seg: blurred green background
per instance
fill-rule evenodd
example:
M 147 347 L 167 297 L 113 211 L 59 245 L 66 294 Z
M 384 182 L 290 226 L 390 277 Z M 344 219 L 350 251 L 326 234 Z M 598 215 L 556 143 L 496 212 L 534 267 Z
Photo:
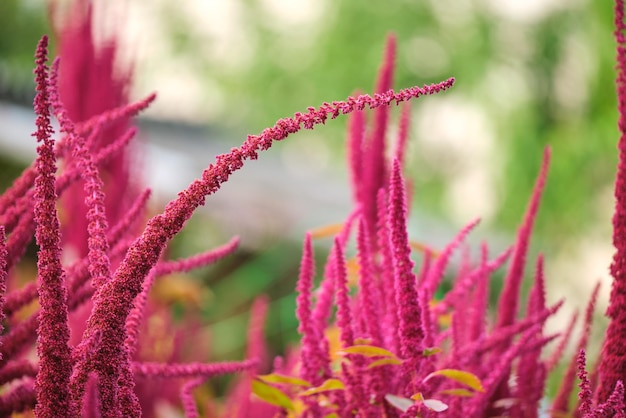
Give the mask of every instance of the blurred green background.
M 120 33 L 136 68 L 136 97 L 157 89 L 160 101 L 146 115 L 178 123 L 206 126 L 226 132 L 224 148 L 241 143 L 247 133 L 257 133 L 280 118 L 327 101 L 343 99 L 356 91 L 372 92 L 387 33 L 396 33 L 398 44 L 395 88 L 437 82 L 454 75 L 456 87 L 441 95 L 415 101 L 407 166 L 415 187 L 414 203 L 427 217 L 449 225 L 451 232 L 479 215 L 484 221 L 476 239 L 493 236 L 511 238 L 522 216 L 546 144 L 552 147 L 553 159 L 534 239 L 534 248 L 547 254 L 552 300 L 568 295 L 574 307 L 582 305 L 593 281 L 606 278 L 610 254 L 610 222 L 617 136 L 614 86 L 614 46 L 611 2 L 548 0 L 451 0 L 368 2 L 356 0 L 300 0 L 158 1 L 140 0 L 99 7 L 104 15 L 126 9 Z M 247 322 L 247 309 L 256 293 L 268 293 L 273 302 L 267 333 L 276 350 L 295 337 L 294 289 L 300 253 L 299 242 L 271 237 L 216 266 L 196 274 L 217 295 L 206 309 L 207 318 L 214 325 L 214 348 L 218 357 L 231 358 L 242 350 L 244 334 L 231 331 Z M 0 100 L 27 104 L 32 96 L 31 67 L 34 46 L 41 33 L 50 32 L 45 1 L 3 0 L 0 4 Z M 319 146 L 305 148 L 327 173 L 343 172 L 343 180 L 345 118 L 288 141 L 318 140 Z M 217 244 L 228 235 L 203 216 L 177 238 L 172 255 L 182 255 L 207 248 L 207 234 Z M 1 159 L 2 172 L 13 173 L 9 154 Z M 432 238 L 415 233 L 417 239 L 428 242 Z M 303 237 L 304 229 L 291 235 Z M 205 155 L 207 165 L 213 156 Z

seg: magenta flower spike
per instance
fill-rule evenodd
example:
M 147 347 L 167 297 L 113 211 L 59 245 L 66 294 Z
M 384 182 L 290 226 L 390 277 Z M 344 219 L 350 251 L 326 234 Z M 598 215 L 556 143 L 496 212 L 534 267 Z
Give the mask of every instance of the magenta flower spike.
M 85 218 L 87 222 L 87 253 L 89 261 L 89 270 L 93 284 L 96 289 L 111 278 L 110 261 L 108 256 L 109 244 L 106 235 L 108 227 L 105 204 L 105 196 L 103 190 L 104 185 L 94 161 L 86 145 L 86 141 L 83 137 L 76 135 L 74 125 L 60 99 L 58 91 L 58 81 L 59 61 L 58 57 L 54 62 L 50 78 L 51 84 L 49 88 L 51 102 L 62 131 L 68 136 L 74 160 L 81 173 L 83 180 L 83 192 L 85 197 L 84 202 L 87 210 Z
M 337 310 L 337 318 L 336 323 L 340 331 L 341 346 L 344 348 L 354 345 L 354 334 L 352 313 L 352 309 L 350 301 L 347 277 L 347 272 L 344 255 L 341 242 L 336 238 L 333 248 L 334 258 L 333 256 L 334 267 L 335 283 Z
M 348 159 L 348 164 L 353 194 L 353 199 L 356 204 L 361 204 L 364 200 L 364 189 L 363 174 L 364 147 L 366 120 L 364 111 L 357 111 L 349 114 L 349 125 L 347 148 L 346 152 Z
M 573 357 L 570 362 L 566 371 L 561 378 L 561 384 L 553 403 L 552 410 L 565 414 L 569 412 L 570 397 L 574 386 L 576 374 L 580 367 L 578 358 Z M 588 303 L 583 324 L 583 328 L 576 350 L 580 353 L 584 353 L 587 348 L 588 341 L 591 331 L 591 325 L 593 318 L 595 308 L 595 304 L 597 299 L 600 287 L 600 283 L 598 283 L 593 290 L 592 295 Z
M 204 383 L 207 380 L 203 377 L 191 379 L 182 386 L 181 391 L 181 399 L 183 406 L 184 413 L 186 418 L 199 418 L 199 412 L 197 407 L 196 402 L 193 396 L 193 390 Z
M 156 269 L 157 276 L 167 275 L 176 272 L 188 272 L 195 269 L 207 266 L 233 253 L 238 247 L 240 242 L 239 237 L 233 237 L 230 241 L 225 244 L 218 247 L 190 257 L 172 261 L 162 261 L 157 264 Z
M 69 393 L 69 381 L 72 368 L 70 356 L 67 299 L 64 281 L 64 273 L 61 263 L 60 232 L 56 209 L 55 175 L 56 167 L 49 108 L 47 53 L 48 39 L 45 35 L 38 44 L 36 55 L 36 76 L 37 94 L 34 107 L 37 114 L 37 131 L 34 135 L 41 144 L 38 148 L 37 169 L 38 174 L 35 180 L 35 217 L 37 225 L 36 236 L 39 247 L 38 260 L 38 289 L 41 308 L 38 331 L 38 355 L 40 360 L 39 371 L 36 382 L 37 404 L 35 411 L 36 417 L 74 417 L 77 411 L 70 410 Z
M 363 155 L 365 165 L 363 169 L 364 181 L 364 189 L 362 205 L 366 224 L 372 235 L 374 235 L 376 223 L 376 200 L 378 190 L 386 186 L 388 174 L 385 158 L 386 133 L 389 115 L 389 111 L 386 107 L 377 108 L 374 114 L 372 130 L 368 133 Z M 388 35 L 384 59 L 380 69 L 376 86 L 376 92 L 380 94 L 391 89 L 393 85 L 393 78 L 396 50 L 396 39 L 394 35 Z
M 313 321 L 311 308 L 312 304 L 312 296 L 313 280 L 315 272 L 311 234 L 307 233 L 304 241 L 302 258 L 300 266 L 300 273 L 296 289 L 298 294 L 297 299 L 297 303 L 296 316 L 299 322 L 298 331 L 301 336 L 301 344 L 300 353 L 301 361 L 300 365 L 301 369 L 301 375 L 303 379 L 315 385 L 321 384 L 320 370 L 325 361 L 320 350 L 319 336 L 315 325 Z
M 504 282 L 504 286 L 498 304 L 496 328 L 501 328 L 514 323 L 517 313 L 519 301 L 520 287 L 523 279 L 526 259 L 530 238 L 534 221 L 538 210 L 541 197 L 545 185 L 550 159 L 550 147 L 545 147 L 541 169 L 535 184 L 529 204 L 522 224 L 519 229 L 512 259 Z M 508 344 L 503 344 L 504 349 Z
M 390 183 L 388 218 L 390 233 L 391 250 L 393 255 L 395 282 L 395 295 L 399 321 L 399 332 L 401 355 L 406 360 L 409 368 L 414 368 L 422 358 L 424 334 L 422 319 L 422 309 L 419 302 L 416 277 L 412 270 L 414 264 L 410 257 L 411 251 L 408 240 L 406 219 L 407 214 L 404 190 L 404 182 L 398 160 L 394 160 L 391 174 Z
M 363 312 L 362 316 L 367 328 L 367 333 L 371 338 L 373 345 L 382 346 L 383 342 L 379 319 L 382 313 L 381 307 L 383 303 L 378 292 L 378 288 L 375 284 L 374 271 L 373 269 L 374 259 L 371 253 L 371 246 L 367 228 L 362 217 L 359 221 L 357 237 L 357 254 L 359 262 L 359 270 L 360 278 L 359 282 L 360 296 L 360 307 Z
M 6 317 L 5 308 L 8 273 L 7 264 L 7 258 L 8 254 L 6 244 L 6 238 L 5 231 L 4 227 L 0 225 L 0 334 L 5 330 L 3 324 Z M 0 354 L 0 360 L 1 358 L 1 352 Z M 0 344 L 2 343 L 0 340 Z
M 514 407 L 517 413 L 529 418 L 536 418 L 539 410 L 539 403 L 544 394 L 545 379 L 547 374 L 545 363 L 541 359 L 541 347 L 534 350 L 530 350 L 521 356 L 517 370 L 517 384 L 515 390 L 517 398 L 521 401 Z M 543 255 L 540 254 L 537 259 L 535 277 L 535 283 L 528 298 L 526 312 L 526 316 L 531 316 L 546 310 L 545 291 L 544 262 Z M 543 338 L 543 329 L 540 329 L 538 333 L 533 338 L 536 340 Z
M 442 280 L 447 266 L 454 250 L 460 246 L 471 231 L 477 226 L 481 219 L 476 219 L 465 226 L 461 230 L 444 249 L 434 261 L 422 284 L 424 291 L 428 292 L 429 299 L 431 298 Z
M 411 102 L 405 102 L 402 106 L 399 122 L 398 131 L 398 136 L 394 152 L 394 156 L 399 162 L 402 168 L 404 162 L 407 143 L 408 141 L 411 116 Z
M 576 363 L 577 362 L 578 377 L 580 381 L 579 385 L 580 391 L 578 395 L 579 401 L 580 403 L 578 411 L 583 417 L 588 417 L 591 413 L 593 405 L 593 395 L 591 387 L 591 382 L 589 381 L 588 374 L 586 370 L 586 351 L 583 349 L 578 352 Z
M 380 292 L 383 296 L 385 310 L 383 319 L 384 327 L 383 325 L 385 347 L 390 348 L 395 354 L 400 352 L 399 340 L 397 332 L 399 328 L 399 314 L 396 303 L 395 291 L 389 291 L 395 288 L 395 278 L 393 256 L 391 250 L 389 223 L 387 211 L 388 201 L 386 193 L 384 189 L 380 189 L 377 194 L 377 233 L 376 238 L 380 256 L 380 265 L 381 267 L 379 285 Z
M 548 373 L 554 370 L 554 369 L 562 358 L 566 347 L 571 339 L 572 334 L 577 321 L 578 320 L 579 312 L 575 311 L 572 315 L 566 329 L 563 333 L 557 346 L 546 361 L 546 368 Z
M 610 300 L 606 315 L 611 319 L 606 333 L 599 366 L 599 387 L 595 394 L 595 401 L 599 404 L 606 401 L 614 391 L 617 382 L 626 379 L 626 354 L 623 349 L 626 339 L 626 207 L 626 37 L 624 33 L 626 26 L 624 19 L 624 0 L 615 0 L 615 27 L 614 34 L 617 46 L 617 70 L 616 85 L 619 117 L 618 122 L 620 137 L 618 145 L 619 157 L 615 183 L 615 211 L 613 217 L 613 244 L 616 249 L 610 269 L 613 279 Z
M 208 379 L 209 377 L 254 369 L 259 363 L 257 359 L 250 359 L 237 362 L 199 363 L 175 364 L 169 364 L 149 362 L 133 362 L 131 366 L 134 377 L 144 377 L 154 379 L 185 378 L 202 377 Z

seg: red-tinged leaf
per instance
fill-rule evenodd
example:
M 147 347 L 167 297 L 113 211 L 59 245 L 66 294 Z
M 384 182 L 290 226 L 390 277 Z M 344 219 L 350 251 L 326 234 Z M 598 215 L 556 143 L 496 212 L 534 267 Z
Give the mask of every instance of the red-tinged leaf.
M 436 376 L 443 376 L 447 378 L 462 384 L 469 387 L 474 390 L 480 392 L 484 392 L 484 389 L 480 380 L 477 376 L 469 372 L 464 371 L 455 369 L 444 369 L 433 372 L 424 378 L 423 382 L 426 382 L 432 378 Z
M 448 405 L 441 401 L 436 399 L 426 399 L 422 402 L 426 407 L 436 412 L 442 412 L 448 409 Z
M 442 352 L 442 349 L 438 347 L 433 347 L 431 348 L 425 348 L 423 352 L 423 356 L 426 357 L 438 354 Z
M 299 395 L 303 396 L 307 396 L 333 390 L 341 390 L 346 389 L 344 385 L 340 380 L 336 379 L 329 379 L 324 381 L 320 386 L 306 390 Z
M 403 363 L 398 359 L 396 358 L 384 358 L 382 359 L 376 360 L 370 363 L 366 368 L 366 370 L 372 369 L 372 368 L 381 366 L 390 365 L 399 365 Z
M 410 399 L 389 394 L 385 394 L 385 399 L 389 404 L 395 407 L 404 412 L 406 412 L 410 407 L 414 405 L 414 402 Z
M 455 389 L 448 389 L 437 392 L 440 394 L 455 396 L 464 397 L 472 397 L 477 393 L 466 389 L 461 388 L 457 388 Z
M 354 341 L 355 345 L 371 345 L 371 341 L 372 342 L 370 338 L 355 338 Z
M 308 381 L 301 379 L 289 376 L 274 373 L 271 374 L 255 376 L 259 379 L 267 383 L 271 383 L 284 384 L 291 386 L 300 386 L 309 387 L 312 385 Z
M 346 347 L 339 352 L 344 355 L 349 354 L 357 354 L 362 355 L 368 357 L 383 357 L 397 359 L 397 356 L 391 352 L 383 348 L 375 346 L 369 345 L 353 345 L 355 346 Z
M 252 393 L 262 400 L 268 403 L 282 408 L 288 411 L 294 411 L 294 406 L 289 396 L 279 389 L 272 386 L 257 379 L 252 379 L 251 385 L 252 387 Z

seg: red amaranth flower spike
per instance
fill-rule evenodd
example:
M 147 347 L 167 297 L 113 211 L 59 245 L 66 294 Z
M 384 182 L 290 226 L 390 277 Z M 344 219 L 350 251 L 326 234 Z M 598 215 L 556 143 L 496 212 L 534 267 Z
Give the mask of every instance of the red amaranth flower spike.
M 399 121 L 398 132 L 398 138 L 396 143 L 394 152 L 394 156 L 399 162 L 402 168 L 404 162 L 406 149 L 407 144 L 409 136 L 409 131 L 411 116 L 411 102 L 405 102 L 401 107 L 401 112 Z
M 537 178 L 527 210 L 522 224 L 519 229 L 512 259 L 504 282 L 504 286 L 499 301 L 497 312 L 497 319 L 496 328 L 501 328 L 514 323 L 518 308 L 521 283 L 523 279 L 526 259 L 530 238 L 535 218 L 537 214 L 542 193 L 545 185 L 550 159 L 550 147 L 545 147 L 544 154 L 540 172 Z M 504 349 L 509 344 L 502 344 Z
M 111 278 L 110 260 L 108 256 L 109 248 L 106 232 L 109 228 L 106 212 L 105 197 L 103 190 L 104 185 L 92 156 L 87 148 L 85 138 L 76 134 L 74 124 L 70 118 L 67 110 L 60 101 L 58 86 L 59 61 L 58 57 L 53 64 L 50 79 L 49 93 L 51 102 L 62 131 L 68 136 L 73 158 L 80 169 L 83 184 L 84 202 L 87 209 L 85 219 L 81 219 L 79 224 L 85 221 L 87 222 L 87 254 L 89 261 L 89 270 L 93 284 L 96 289 Z M 82 217 L 82 214 L 70 214 L 73 223 L 78 221 L 74 216 Z
M 362 218 L 359 221 L 357 235 L 357 253 L 359 264 L 359 274 L 360 306 L 369 337 L 374 345 L 383 347 L 383 341 L 380 320 L 382 312 L 381 308 L 384 303 L 381 299 L 376 285 L 373 266 L 374 264 L 374 259 L 371 253 L 371 242 L 365 222 Z
M 198 377 L 188 381 L 182 386 L 181 391 L 181 399 L 184 413 L 186 418 L 198 418 L 200 415 L 197 407 L 196 402 L 193 396 L 193 390 L 194 390 L 205 382 L 206 378 L 202 377 Z
M 396 305 L 398 310 L 400 347 L 401 355 L 409 369 L 415 369 L 423 357 L 423 341 L 425 335 L 422 322 L 422 309 L 419 303 L 418 293 L 416 289 L 416 277 L 412 270 L 414 264 L 410 257 L 411 251 L 408 240 L 406 219 L 407 213 L 404 190 L 404 183 L 399 162 L 394 159 L 390 181 L 388 220 L 390 227 L 390 240 L 394 263 Z
M 389 115 L 389 108 L 382 107 L 375 110 L 372 129 L 367 136 L 363 156 L 365 167 L 363 171 L 364 178 L 362 208 L 367 227 L 372 235 L 374 235 L 376 224 L 376 203 L 377 193 L 379 189 L 386 186 L 388 175 L 388 170 L 385 159 L 386 133 Z M 396 50 L 396 36 L 391 34 L 387 38 L 384 60 L 380 69 L 375 91 L 380 94 L 391 89 L 393 85 L 393 78 Z
M 313 321 L 311 308 L 312 304 L 312 298 L 313 280 L 315 272 L 311 234 L 307 233 L 305 237 L 299 275 L 296 290 L 298 294 L 297 301 L 296 316 L 299 322 L 298 328 L 298 332 L 301 336 L 300 355 L 300 359 L 301 377 L 307 381 L 314 385 L 319 385 L 322 381 L 319 372 L 325 362 L 325 358 L 321 352 L 319 338 L 317 334 L 317 330 Z
M 599 365 L 599 387 L 595 394 L 595 401 L 599 404 L 605 402 L 614 391 L 617 381 L 626 379 L 626 353 L 623 348 L 626 343 L 626 218 L 626 41 L 624 15 L 624 0 L 615 0 L 614 33 L 617 46 L 617 68 L 616 85 L 619 117 L 618 124 L 620 135 L 618 144 L 619 156 L 615 185 L 615 211 L 613 217 L 613 243 L 615 251 L 610 269 L 613 279 L 610 300 L 607 312 L 610 321 L 606 333 Z
M 453 252 L 461 245 L 469 233 L 477 226 L 481 219 L 477 219 L 464 226 L 448 245 L 444 249 L 434 261 L 429 271 L 424 280 L 421 284 L 429 299 L 431 299 L 444 276 L 445 270 L 451 257 Z
M 364 111 L 357 111 L 350 114 L 348 124 L 349 128 L 346 154 L 348 158 L 348 164 L 353 194 L 353 199 L 355 204 L 359 204 L 363 201 L 365 192 L 364 188 L 363 175 L 364 146 L 365 134 L 366 120 Z
M 336 323 L 340 333 L 341 347 L 344 348 L 354 345 L 354 334 L 352 313 L 352 309 L 350 301 L 347 277 L 347 272 L 344 254 L 342 248 L 342 244 L 338 238 L 335 238 L 333 249 L 333 254 L 335 285 L 337 309 L 337 318 Z
M 567 369 L 561 378 L 561 383 L 558 391 L 553 403 L 553 410 L 561 412 L 566 415 L 569 411 L 570 399 L 574 385 L 577 371 L 579 367 L 577 357 L 572 357 Z M 600 283 L 598 282 L 595 286 L 587 306 L 583 325 L 583 329 L 577 345 L 576 351 L 580 353 L 586 350 L 591 331 L 591 324 L 593 319 L 596 301 L 599 293 Z
M 30 410 L 35 406 L 36 394 L 35 387 L 32 381 L 30 379 L 25 382 L 10 390 L 6 393 L 3 393 L 0 397 L 0 416 L 12 416 L 13 413 L 18 413 Z
M 234 252 L 238 247 L 240 242 L 239 237 L 234 237 L 228 242 L 218 247 L 193 256 L 177 260 L 169 261 L 162 261 L 157 264 L 156 269 L 157 276 L 160 276 L 170 274 L 174 272 L 188 272 L 194 269 L 207 266 L 221 259 Z
M 593 405 L 593 394 L 591 388 L 591 383 L 588 378 L 588 374 L 586 370 L 586 353 L 584 349 L 581 349 L 577 356 L 577 363 L 578 377 L 580 381 L 579 385 L 580 391 L 578 395 L 580 403 L 578 411 L 583 417 L 588 417 L 591 412 Z
M 0 333 L 4 333 L 4 328 L 3 323 L 6 318 L 5 309 L 6 296 L 7 284 L 8 273 L 7 264 L 7 257 L 8 255 L 6 243 L 6 238 L 5 231 L 4 227 L 0 225 Z M 0 357 L 1 360 L 1 354 Z
M 69 381 L 72 368 L 70 356 L 67 297 L 64 281 L 64 273 L 61 263 L 60 232 L 56 209 L 55 175 L 56 166 L 49 109 L 47 53 L 48 39 L 45 35 L 39 42 L 36 55 L 37 68 L 35 69 L 37 90 L 34 107 L 37 114 L 37 131 L 34 135 L 41 144 L 38 148 L 37 169 L 38 174 L 35 180 L 35 204 L 36 236 L 39 247 L 38 260 L 38 291 L 41 308 L 38 331 L 38 353 L 40 364 L 36 382 L 37 402 L 35 413 L 38 417 L 48 418 L 74 417 L 78 412 L 70 410 L 69 393 Z
M 384 305 L 385 310 L 383 319 L 384 345 L 395 353 L 400 353 L 399 339 L 397 333 L 399 326 L 399 312 L 397 308 L 395 294 L 393 290 L 395 286 L 394 282 L 395 278 L 393 258 L 391 250 L 390 233 L 390 225 L 388 219 L 388 201 L 385 189 L 380 189 L 377 194 L 377 231 L 376 238 L 380 256 L 380 264 L 381 270 L 380 275 L 379 286 L 380 292 L 384 298 Z
M 220 375 L 249 370 L 254 369 L 258 364 L 258 359 L 250 359 L 237 362 L 199 363 L 175 364 L 169 364 L 149 362 L 135 362 L 131 363 L 131 368 L 134 376 L 155 379 L 202 377 L 206 379 L 210 377 Z

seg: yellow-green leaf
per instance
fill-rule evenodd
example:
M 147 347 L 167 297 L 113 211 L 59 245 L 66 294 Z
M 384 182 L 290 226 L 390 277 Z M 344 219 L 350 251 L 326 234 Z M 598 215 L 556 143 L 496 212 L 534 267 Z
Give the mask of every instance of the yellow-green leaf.
M 423 351 L 423 356 L 426 357 L 438 354 L 442 352 L 442 349 L 438 347 L 433 347 L 431 348 L 425 348 Z
M 268 403 L 282 408 L 288 411 L 293 411 L 294 407 L 290 398 L 283 392 L 277 388 L 267 384 L 257 379 L 252 379 L 251 385 L 252 387 L 252 393 L 254 394 L 262 400 Z
M 425 377 L 423 381 L 425 382 L 436 376 L 443 376 L 447 378 L 462 384 L 469 387 L 474 390 L 480 392 L 484 392 L 484 389 L 480 380 L 477 376 L 469 372 L 464 371 L 455 369 L 443 369 L 434 372 Z
M 366 369 L 373 369 L 371 368 L 387 365 L 399 365 L 403 363 L 398 359 L 396 358 L 381 358 L 383 359 L 376 360 L 372 362 L 368 365 Z
M 410 399 L 420 402 L 423 402 L 424 400 L 423 394 L 420 392 L 418 392 L 411 396 Z
M 274 373 L 271 374 L 255 376 L 259 379 L 267 383 L 273 383 L 284 384 L 292 386 L 300 386 L 309 387 L 312 385 L 308 381 L 301 379 L 289 376 Z
M 309 396 L 315 394 L 332 390 L 341 390 L 346 389 L 344 385 L 340 380 L 336 379 L 329 379 L 325 381 L 319 386 L 309 389 L 305 391 L 300 394 L 302 396 Z
M 347 347 L 339 351 L 342 354 L 357 354 L 362 355 L 368 357 L 380 357 L 397 358 L 397 356 L 391 352 L 383 348 L 375 346 L 369 345 L 356 345 Z
M 439 393 L 442 394 L 454 396 L 465 397 L 472 397 L 477 393 L 461 388 L 458 388 L 454 389 L 448 389 L 440 391 Z
M 331 413 L 325 416 L 324 418 L 339 418 L 339 417 L 336 413 L 332 412 L 334 413 Z

